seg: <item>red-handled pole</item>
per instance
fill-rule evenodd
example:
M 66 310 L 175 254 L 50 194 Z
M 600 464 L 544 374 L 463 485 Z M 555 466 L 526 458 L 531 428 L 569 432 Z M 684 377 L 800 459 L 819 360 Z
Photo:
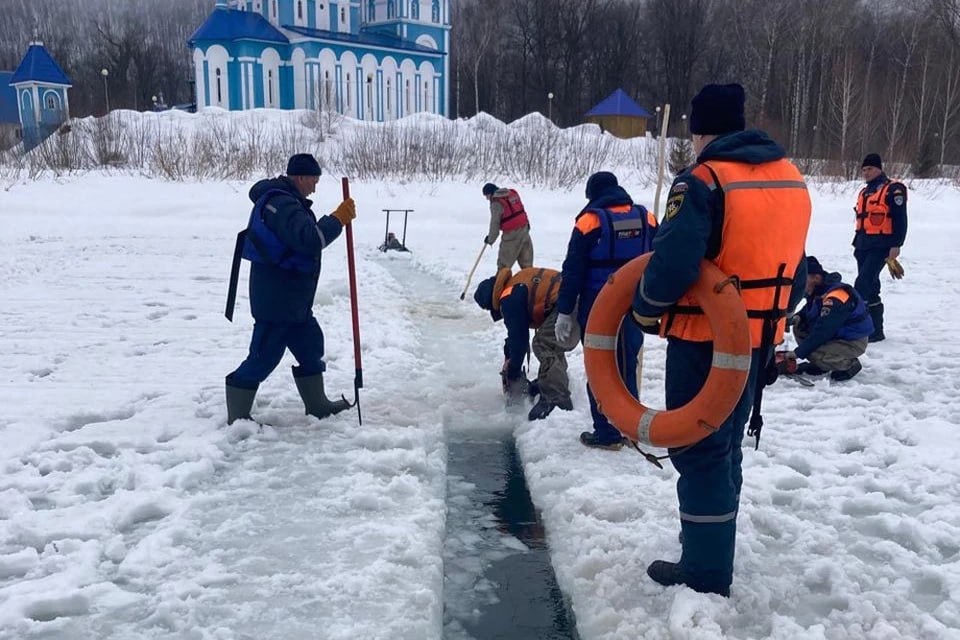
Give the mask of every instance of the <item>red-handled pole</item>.
M 358 300 L 352 224 L 346 226 L 346 239 L 349 283 L 351 304 L 353 338 L 355 362 L 355 378 L 354 382 L 355 396 L 355 402 L 358 412 L 358 421 L 362 426 L 362 414 L 360 409 L 359 392 L 363 385 L 359 325 Z M 349 199 L 350 195 L 348 177 L 343 177 L 342 182 L 343 200 Z

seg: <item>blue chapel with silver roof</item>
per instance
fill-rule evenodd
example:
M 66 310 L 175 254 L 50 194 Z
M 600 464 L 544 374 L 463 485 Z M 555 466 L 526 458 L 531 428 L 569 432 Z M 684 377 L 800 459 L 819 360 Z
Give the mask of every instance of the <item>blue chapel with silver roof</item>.
M 213 12 L 188 41 L 193 53 L 198 110 L 208 106 L 232 110 L 263 108 L 327 110 L 362 120 L 386 121 L 421 112 L 449 115 L 449 65 L 450 25 L 449 0 L 217 0 Z

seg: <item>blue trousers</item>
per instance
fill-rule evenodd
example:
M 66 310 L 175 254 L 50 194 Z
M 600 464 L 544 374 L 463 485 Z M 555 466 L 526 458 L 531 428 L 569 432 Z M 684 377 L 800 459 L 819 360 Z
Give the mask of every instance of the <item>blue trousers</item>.
M 638 356 L 643 344 L 644 335 L 632 321 L 626 318 L 622 324 L 618 339 L 617 360 L 621 376 L 628 390 L 634 397 L 638 397 L 636 370 Z M 606 441 L 616 441 L 622 437 L 620 433 L 599 410 L 596 400 L 588 383 L 587 391 L 595 433 L 602 439 Z M 578 310 L 578 321 L 581 327 L 581 342 L 586 328 L 587 320 L 596 296 L 595 291 L 592 296 L 580 295 L 580 306 Z
M 857 249 L 854 253 L 858 269 L 858 274 L 853 287 L 859 292 L 868 306 L 873 306 L 881 302 L 881 286 L 880 275 L 884 268 L 890 249 L 885 247 L 868 249 Z
M 670 449 L 671 459 L 680 476 L 677 483 L 683 546 L 680 564 L 688 585 L 701 590 L 718 590 L 729 587 L 732 582 L 736 531 L 736 520 L 742 483 L 742 444 L 745 426 L 750 417 L 756 382 L 762 359 L 759 348 L 754 353 L 746 388 L 733 412 L 716 432 L 689 448 Z M 711 368 L 713 342 L 691 342 L 669 337 L 667 346 L 665 381 L 667 410 L 677 408 L 689 402 L 701 389 Z
M 305 322 L 295 323 L 255 322 L 248 356 L 235 371 L 229 374 L 226 379 L 228 385 L 241 388 L 255 389 L 274 371 L 288 348 L 300 364 L 295 370 L 296 377 L 312 376 L 325 371 L 324 354 L 324 338 L 323 333 L 316 319 L 312 317 Z

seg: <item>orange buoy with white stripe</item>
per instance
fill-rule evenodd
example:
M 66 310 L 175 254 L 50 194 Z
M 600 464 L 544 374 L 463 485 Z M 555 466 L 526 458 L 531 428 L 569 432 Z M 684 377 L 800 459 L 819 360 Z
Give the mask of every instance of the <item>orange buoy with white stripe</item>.
M 705 260 L 701 263 L 700 278 L 688 292 L 703 310 L 715 337 L 711 370 L 702 389 L 689 403 L 676 409 L 659 411 L 646 407 L 631 395 L 621 378 L 616 360 L 617 337 L 621 323 L 630 310 L 637 286 L 652 254 L 648 253 L 634 259 L 617 271 L 602 288 L 591 310 L 584 337 L 584 358 L 588 382 L 602 412 L 619 431 L 632 440 L 659 447 L 679 447 L 693 444 L 715 432 L 735 408 L 746 385 L 751 364 L 751 339 L 746 310 L 733 280 L 712 263 Z

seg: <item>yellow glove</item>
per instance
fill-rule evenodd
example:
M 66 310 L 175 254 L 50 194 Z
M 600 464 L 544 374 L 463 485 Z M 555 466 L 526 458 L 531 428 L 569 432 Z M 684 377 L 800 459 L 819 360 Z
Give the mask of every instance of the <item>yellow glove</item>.
M 356 213 L 355 204 L 352 198 L 347 198 L 341 203 L 331 215 L 340 221 L 343 226 L 349 225 L 356 217 Z
M 886 260 L 888 270 L 893 278 L 898 280 L 903 278 L 905 273 L 902 264 L 895 258 L 889 256 Z

